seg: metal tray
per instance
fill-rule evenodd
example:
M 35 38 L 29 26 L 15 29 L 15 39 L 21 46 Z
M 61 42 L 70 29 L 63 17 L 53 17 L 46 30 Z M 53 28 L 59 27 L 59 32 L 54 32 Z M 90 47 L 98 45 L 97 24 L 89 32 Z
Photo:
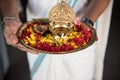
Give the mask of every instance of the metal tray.
M 23 33 L 23 30 L 24 32 L 27 26 L 28 28 L 28 24 L 32 24 L 35 23 L 33 24 L 37 23 L 35 24 L 42 23 L 44 25 L 45 25 L 49 26 L 49 22 L 48 18 L 42 18 L 38 19 L 34 19 L 33 21 L 29 21 L 25 23 L 18 29 L 17 34 L 18 39 L 21 44 L 28 48 L 32 50 L 38 51 L 43 53 L 54 54 L 66 54 L 71 53 L 82 50 L 90 46 L 95 42 L 97 38 L 96 31 L 93 27 L 85 23 L 80 23 L 84 26 L 83 27 L 91 31 L 91 37 L 89 41 L 84 45 L 79 45 L 81 46 L 77 45 L 79 47 L 69 50 L 70 49 L 66 50 L 51 51 L 42 49 L 38 49 L 34 46 L 36 45 L 33 46 L 35 47 L 31 46 L 28 42 L 27 45 L 23 39 L 21 39 L 21 37 Z M 41 35 L 39 36 L 41 37 L 45 35 L 35 32 L 36 35 L 36 33 Z M 67 44 L 70 43 L 72 42 L 67 42 Z M 48 32 L 43 33 L 46 34 L 48 34 L 46 33 Z M 53 34 L 51 33 L 47 33 L 50 34 Z M 32 25 L 31 27 L 33 27 Z M 37 45 L 37 42 L 36 43 Z

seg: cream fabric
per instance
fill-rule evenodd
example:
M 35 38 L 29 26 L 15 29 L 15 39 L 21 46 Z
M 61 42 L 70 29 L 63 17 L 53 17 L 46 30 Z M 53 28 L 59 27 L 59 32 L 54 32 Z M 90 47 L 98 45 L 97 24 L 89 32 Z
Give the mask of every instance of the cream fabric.
M 110 24 L 112 11 L 113 3 L 114 0 L 111 0 L 109 5 L 102 15 L 99 17 L 97 27 L 97 31 L 98 39 L 96 49 L 96 60 L 95 64 L 96 62 L 95 67 L 95 75 L 94 76 L 95 80 L 102 80 L 103 68 L 104 59 L 107 43 L 109 34 Z
M 94 72 L 96 73 L 95 78 L 95 80 L 101 80 L 101 75 L 103 63 L 103 58 L 105 50 L 105 48 L 106 44 L 103 44 L 103 48 L 101 52 L 99 49 L 101 46 L 99 45 L 103 40 L 100 39 L 99 44 L 97 41 L 97 45 L 100 47 L 97 47 L 97 54 L 97 56 L 95 52 L 96 48 L 96 43 L 90 47 L 84 50 L 76 52 L 72 54 L 60 55 L 53 55 L 47 54 L 44 59 L 41 63 L 39 67 L 32 77 L 32 80 L 93 80 L 94 74 Z M 28 21 L 32 19 L 33 18 L 48 17 L 48 14 L 51 8 L 56 4 L 58 0 L 29 0 L 28 2 L 27 13 L 27 17 Z M 29 53 L 27 55 L 29 63 L 30 69 L 31 70 L 34 66 L 34 65 L 37 60 L 36 60 L 41 53 L 38 55 L 33 54 Z M 80 2 L 74 7 L 74 11 L 76 12 L 82 8 L 84 8 L 83 7 L 87 0 L 79 0 Z M 106 31 L 108 31 L 104 34 L 106 38 L 106 39 L 104 43 L 108 42 L 107 41 L 107 37 L 109 29 L 109 20 L 106 24 Z M 98 31 L 98 37 L 101 37 L 101 35 L 103 28 L 102 29 L 100 27 L 103 25 L 97 27 L 97 29 L 101 29 Z M 102 57 L 98 57 L 99 55 L 98 53 L 101 53 L 102 55 Z M 97 64 L 95 65 L 96 60 L 99 61 L 99 64 Z M 98 66 L 100 64 L 101 64 L 100 70 Z M 103 17 L 100 19 L 98 20 L 102 20 L 104 19 Z M 74 2 L 71 2 L 71 6 L 73 3 Z M 98 24 L 102 24 L 100 23 L 98 22 Z M 71 0 L 73 1 L 75 0 Z M 110 19 L 109 17 L 108 19 Z M 94 70 L 95 68 L 95 71 Z

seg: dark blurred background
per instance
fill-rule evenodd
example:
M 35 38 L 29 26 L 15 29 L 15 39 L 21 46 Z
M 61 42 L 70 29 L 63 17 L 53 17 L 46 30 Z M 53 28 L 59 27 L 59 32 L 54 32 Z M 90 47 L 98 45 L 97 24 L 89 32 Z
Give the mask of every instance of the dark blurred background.
M 110 31 L 109 36 L 108 43 L 105 56 L 104 63 L 103 80 L 120 80 L 120 12 L 119 14 L 120 10 L 120 0 L 114 0 L 113 8 L 112 13 L 111 23 L 110 27 Z M 17 49 L 10 46 L 7 46 L 7 47 L 9 54 L 8 54 L 10 66 L 7 73 L 3 76 L 3 66 L 1 66 L 2 62 L 0 57 L 0 80 L 3 80 L 3 79 L 4 78 L 4 80 L 25 80 L 30 80 L 30 73 L 28 69 L 28 65 L 27 58 L 25 52 L 23 52 L 19 50 L 17 50 Z M 24 8 L 23 12 L 20 13 L 21 17 L 21 19 L 24 23 L 26 19 L 25 16 L 24 18 L 25 14 L 24 12 L 26 11 L 25 9 L 27 1 L 28 0 L 20 0 L 22 1 L 21 5 L 22 4 Z M 1 28 L 1 24 L 0 26 Z
M 108 42 L 107 48 L 105 56 L 104 65 L 103 80 L 120 80 L 120 0 L 114 0 L 113 10 L 112 11 L 112 15 L 110 29 L 109 37 Z

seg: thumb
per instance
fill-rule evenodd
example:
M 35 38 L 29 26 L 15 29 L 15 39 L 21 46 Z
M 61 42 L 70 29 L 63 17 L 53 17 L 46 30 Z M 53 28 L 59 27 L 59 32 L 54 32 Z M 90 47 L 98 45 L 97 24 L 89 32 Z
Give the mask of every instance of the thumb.
M 80 19 L 78 17 L 75 19 L 75 23 L 76 25 L 80 23 Z
M 16 36 L 15 35 L 11 35 L 11 37 L 10 38 L 13 44 L 17 44 L 18 42 L 18 40 Z
M 16 22 L 14 26 L 11 26 L 11 30 L 15 35 L 18 29 L 21 25 L 23 23 L 19 22 Z

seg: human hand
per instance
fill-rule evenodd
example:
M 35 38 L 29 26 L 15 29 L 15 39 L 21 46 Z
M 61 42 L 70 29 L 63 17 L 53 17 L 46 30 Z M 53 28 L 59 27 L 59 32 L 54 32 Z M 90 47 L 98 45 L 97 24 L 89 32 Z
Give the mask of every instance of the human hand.
M 96 30 L 93 28 L 94 24 L 95 23 L 91 22 L 92 21 L 87 18 L 85 18 L 89 20 L 84 20 L 80 21 L 80 18 L 77 17 L 74 22 L 75 25 L 78 25 L 83 24 L 89 26 L 89 28 Z M 97 34 L 96 36 L 96 42 L 98 39 Z M 96 32 L 95 31 L 95 33 L 96 33 Z
M 80 18 L 76 17 L 78 18 L 75 18 L 74 23 L 76 25 L 80 24 Z
M 21 25 L 22 24 L 21 21 L 14 18 L 6 18 L 5 20 L 4 18 L 4 22 L 5 26 L 4 24 L 4 30 L 3 31 L 6 41 L 8 45 L 12 45 L 12 46 L 17 48 L 23 51 L 31 52 L 32 53 L 36 53 L 36 54 L 39 52 L 31 50 L 25 47 L 18 42 L 18 37 L 17 39 L 16 33 L 18 29 Z
M 91 27 L 95 26 L 94 25 L 93 21 L 88 18 L 83 18 L 80 20 L 81 19 L 77 17 L 75 20 L 75 24 L 78 25 L 81 23 L 85 24 Z

